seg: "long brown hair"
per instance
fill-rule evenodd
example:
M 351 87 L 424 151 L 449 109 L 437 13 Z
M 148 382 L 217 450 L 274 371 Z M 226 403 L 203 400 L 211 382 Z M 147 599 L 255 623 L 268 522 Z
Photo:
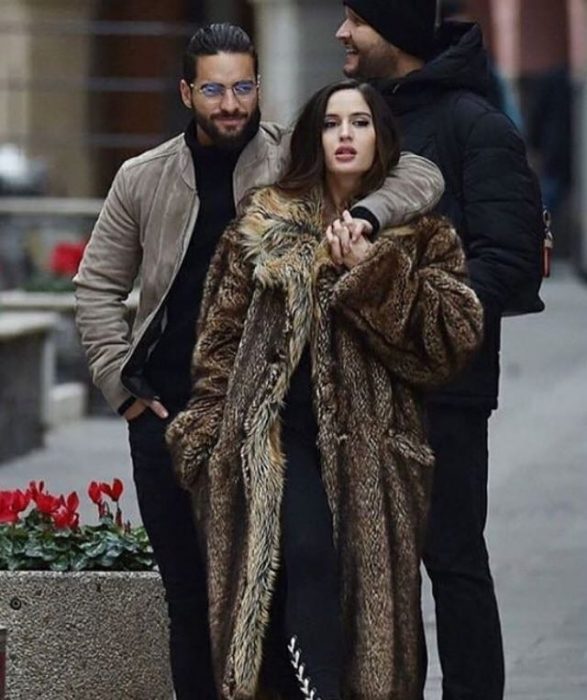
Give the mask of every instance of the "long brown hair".
M 400 154 L 399 135 L 391 111 L 383 98 L 371 85 L 353 80 L 344 80 L 326 86 L 315 93 L 304 106 L 296 122 L 292 135 L 290 147 L 290 161 L 285 173 L 277 183 L 277 187 L 285 193 L 294 196 L 306 195 L 317 186 L 323 186 L 325 179 L 325 162 L 322 141 L 322 135 L 327 107 L 330 97 L 337 92 L 350 89 L 360 91 L 371 111 L 376 137 L 376 153 L 372 166 L 363 176 L 357 198 L 379 188 L 393 166 L 397 164 Z

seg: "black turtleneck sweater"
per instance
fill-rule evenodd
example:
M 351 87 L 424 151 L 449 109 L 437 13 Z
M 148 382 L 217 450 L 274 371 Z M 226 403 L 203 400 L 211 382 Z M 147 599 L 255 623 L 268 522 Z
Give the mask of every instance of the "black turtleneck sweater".
M 222 150 L 214 146 L 202 146 L 197 140 L 194 122 L 186 129 L 185 138 L 193 159 L 197 192 L 200 202 L 200 207 L 192 236 L 183 263 L 166 299 L 166 323 L 159 340 L 145 366 L 145 377 L 169 410 L 174 413 L 184 407 L 190 395 L 191 389 L 190 371 L 192 354 L 196 338 L 195 331 L 201 304 L 204 284 L 211 260 L 221 235 L 229 223 L 235 216 L 233 185 L 233 172 L 242 149 L 235 151 Z

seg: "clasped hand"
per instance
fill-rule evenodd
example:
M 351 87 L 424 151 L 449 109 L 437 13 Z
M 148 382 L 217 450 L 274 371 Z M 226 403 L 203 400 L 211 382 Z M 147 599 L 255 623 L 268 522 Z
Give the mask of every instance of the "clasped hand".
M 342 219 L 335 220 L 326 230 L 326 236 L 332 261 L 337 265 L 351 269 L 363 260 L 373 244 L 366 237 L 372 233 L 372 226 L 368 221 L 361 219 L 354 219 L 346 209 L 342 215 Z

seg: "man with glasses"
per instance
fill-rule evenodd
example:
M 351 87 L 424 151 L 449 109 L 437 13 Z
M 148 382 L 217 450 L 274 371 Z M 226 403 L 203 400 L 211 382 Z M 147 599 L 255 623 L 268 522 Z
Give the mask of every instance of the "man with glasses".
M 205 277 L 219 237 L 235 214 L 237 205 L 250 188 L 275 183 L 288 156 L 288 134 L 282 127 L 260 122 L 257 58 L 252 42 L 243 30 L 230 24 L 215 24 L 200 28 L 191 39 L 184 57 L 181 99 L 194 116 L 185 133 L 123 164 L 114 180 L 75 279 L 78 305 L 77 321 L 94 380 L 112 407 L 128 421 L 130 447 L 140 510 L 158 562 L 166 592 L 170 621 L 170 646 L 173 677 L 177 700 L 203 700 L 216 697 L 210 661 L 204 567 L 198 547 L 189 498 L 176 484 L 163 435 L 168 422 L 186 403 L 190 394 L 190 364 Z M 436 203 L 442 192 L 442 179 L 433 165 L 415 156 L 404 156 L 383 189 L 354 208 L 355 226 L 367 231 L 373 226 L 399 224 Z M 134 325 L 130 329 L 123 303 L 140 272 L 141 295 Z

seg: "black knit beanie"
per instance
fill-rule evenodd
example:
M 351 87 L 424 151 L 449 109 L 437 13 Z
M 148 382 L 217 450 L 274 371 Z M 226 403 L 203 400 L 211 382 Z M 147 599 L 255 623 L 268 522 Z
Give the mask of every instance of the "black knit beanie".
M 365 21 L 387 41 L 410 55 L 425 59 L 431 55 L 434 43 L 436 12 L 436 0 L 343 0 L 343 4 L 347 6 Z

